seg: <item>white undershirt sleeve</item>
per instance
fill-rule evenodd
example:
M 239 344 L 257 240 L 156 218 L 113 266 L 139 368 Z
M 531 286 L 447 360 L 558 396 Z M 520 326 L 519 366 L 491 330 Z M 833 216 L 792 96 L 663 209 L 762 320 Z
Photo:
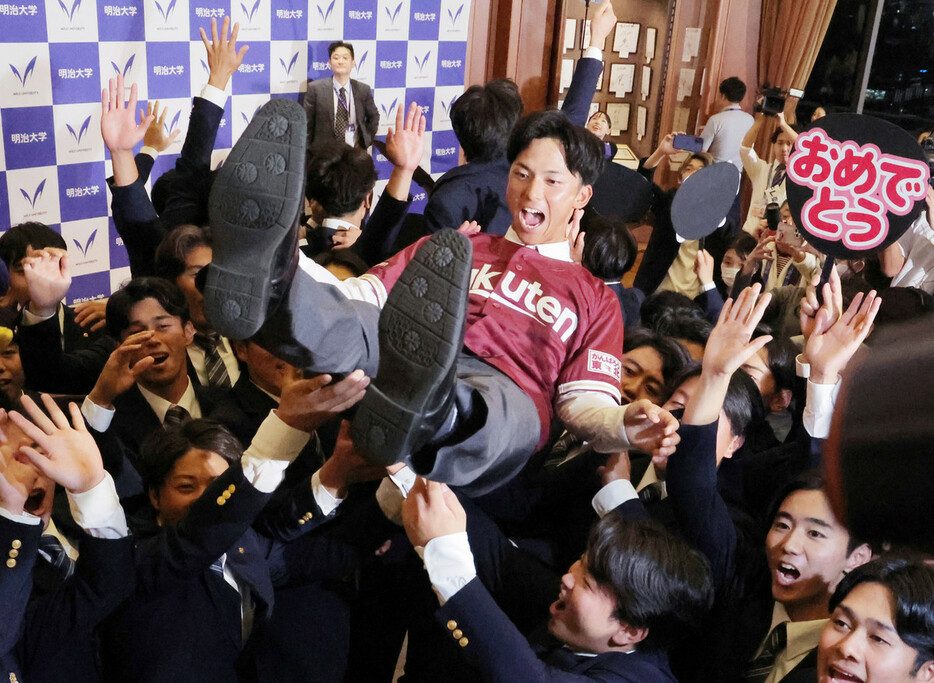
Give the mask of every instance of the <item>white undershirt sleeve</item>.
M 557 414 L 568 430 L 588 442 L 595 451 L 602 453 L 610 453 L 628 449 L 631 445 L 625 430 L 624 419 L 626 407 L 618 405 L 610 395 L 601 392 L 587 391 L 578 392 L 562 397 L 557 404 Z

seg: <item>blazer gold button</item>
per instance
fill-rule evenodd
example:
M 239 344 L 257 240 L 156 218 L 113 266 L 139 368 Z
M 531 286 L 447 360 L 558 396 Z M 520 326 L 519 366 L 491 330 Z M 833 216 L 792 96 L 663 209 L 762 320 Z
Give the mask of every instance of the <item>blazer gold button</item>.
M 230 484 L 227 490 L 228 491 L 231 493 L 235 492 L 236 491 L 236 487 L 234 484 Z
M 16 560 L 11 558 L 7 560 L 6 564 L 8 568 L 14 568 L 17 564 Z
M 239 554 L 243 554 L 245 553 L 245 549 L 242 547 L 238 547 L 238 550 Z
M 302 518 L 298 520 L 298 522 L 300 525 L 304 525 L 306 522 L 306 520 Z
M 22 545 L 21 541 L 18 539 L 11 541 L 11 547 L 15 549 L 19 549 Z
M 446 625 L 448 629 L 452 631 L 456 629 L 457 625 L 456 621 L 452 620 L 449 620 Z
M 221 497 L 225 499 L 229 499 L 231 497 L 231 493 L 228 491 L 224 491 Z
M 224 496 L 219 496 L 217 499 L 217 504 L 223 506 L 226 502 L 226 498 L 222 497 Z
M 469 642 L 468 638 L 464 637 L 458 641 L 458 645 L 461 647 L 465 647 L 467 646 Z
M 10 558 L 14 558 L 18 557 L 18 550 L 12 548 L 9 552 L 9 556 Z
M 463 632 L 459 629 L 457 629 L 452 632 L 452 637 L 455 639 L 459 639 L 463 636 Z

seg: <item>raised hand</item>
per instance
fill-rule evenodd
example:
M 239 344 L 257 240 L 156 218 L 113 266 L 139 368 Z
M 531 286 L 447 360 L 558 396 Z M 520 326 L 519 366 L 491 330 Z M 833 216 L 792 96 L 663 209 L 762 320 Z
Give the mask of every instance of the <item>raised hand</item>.
M 403 105 L 397 106 L 395 128 L 389 128 L 386 138 L 386 157 L 394 166 L 406 171 L 414 171 L 420 164 L 424 149 L 424 135 L 427 124 L 425 117 L 416 103 L 412 101 L 406 113 Z
M 762 317 L 771 298 L 771 294 L 765 294 L 759 297 L 761 286 L 757 284 L 743 290 L 734 302 L 731 298 L 727 300 L 716 325 L 709 336 L 703 359 L 703 373 L 711 377 L 728 377 L 770 341 L 772 336 L 766 335 L 750 341 L 751 336 Z
M 832 324 L 826 327 L 822 324 L 824 320 L 831 318 L 829 298 L 825 298 L 825 304 L 818 313 L 817 317 L 821 319 L 807 340 L 805 354 L 810 364 L 810 381 L 819 384 L 835 384 L 841 372 L 858 349 L 870 332 L 875 318 L 881 305 L 881 300 L 874 290 L 864 296 L 863 292 L 858 293 L 845 312 Z
M 30 300 L 28 306 L 31 313 L 46 319 L 56 313 L 59 304 L 68 292 L 72 281 L 67 252 L 52 252 L 48 250 L 32 251 L 30 248 L 30 252 L 22 261 L 24 274 L 28 288 Z
M 108 87 L 102 90 L 102 105 L 101 128 L 103 138 L 105 143 L 112 154 L 122 151 L 131 151 L 143 138 L 149 125 L 155 117 L 153 115 L 141 116 L 142 120 L 138 125 L 136 121 L 137 87 L 135 83 L 131 86 L 129 102 L 124 103 L 124 79 L 122 74 L 118 74 L 115 79 L 110 79 Z
M 293 428 L 308 432 L 312 432 L 361 400 L 370 381 L 361 370 L 356 370 L 341 381 L 331 384 L 332 377 L 326 374 L 313 377 L 309 379 L 302 379 L 300 371 L 293 369 L 283 379 L 280 400 L 276 413 L 281 420 Z
M 80 326 L 88 329 L 93 333 L 105 327 L 106 323 L 106 299 L 103 300 L 99 299 L 79 303 L 74 305 L 75 314 L 75 322 Z
M 713 282 L 714 264 L 714 260 L 710 253 L 702 249 L 697 252 L 693 269 L 698 279 L 703 286 Z
M 209 77 L 208 84 L 221 90 L 225 89 L 231 76 L 239 67 L 250 46 L 243 45 L 237 50 L 236 42 L 239 30 L 239 23 L 235 23 L 228 39 L 227 34 L 230 21 L 229 17 L 224 16 L 220 37 L 218 34 L 216 18 L 212 18 L 211 23 L 212 36 L 210 42 L 203 28 L 199 29 L 200 35 L 206 50 L 209 69 Z
M 598 5 L 595 13 L 591 22 L 591 27 L 590 46 L 598 47 L 601 51 L 604 49 L 607 37 L 616 25 L 617 19 L 611 2 L 607 1 Z
M 146 330 L 128 336 L 110 355 L 92 391 L 88 394 L 88 398 L 95 404 L 104 408 L 112 409 L 114 399 L 134 385 L 140 375 L 153 365 L 155 359 L 148 355 L 138 359 L 136 357 L 145 344 L 152 338 L 154 331 Z
M 679 422 L 668 411 L 654 404 L 647 399 L 640 399 L 625 406 L 624 425 L 627 437 L 631 445 L 636 449 L 656 457 L 666 457 L 672 454 L 681 438 L 677 433 Z
M 806 343 L 812 334 L 825 332 L 839 319 L 843 312 L 843 302 L 841 281 L 835 267 L 831 271 L 827 284 L 823 284 L 822 295 L 824 305 L 818 303 L 816 291 L 822 277 L 818 274 L 813 277 L 811 283 L 805 290 L 805 295 L 802 299 L 800 309 L 800 325 Z
M 431 539 L 466 531 L 466 513 L 455 495 L 445 484 L 431 481 L 419 477 L 403 503 L 402 508 L 403 524 L 407 535 L 413 546 L 426 546 Z
M 105 472 L 100 452 L 92 435 L 88 432 L 79 408 L 76 403 L 69 403 L 72 424 L 49 395 L 43 393 L 42 400 L 48 412 L 48 416 L 26 395 L 21 402 L 32 421 L 15 411 L 10 413 L 10 418 L 42 451 L 30 446 L 20 446 L 19 453 L 27 458 L 41 473 L 74 493 L 82 493 L 99 484 L 104 478 Z
M 145 133 L 143 140 L 144 145 L 152 148 L 159 152 L 164 152 L 181 133 L 181 129 L 176 129 L 170 133 L 166 132 L 165 124 L 168 111 L 168 107 L 163 107 L 160 115 L 159 110 L 159 101 L 154 102 L 147 102 L 147 117 L 152 116 L 153 118 Z

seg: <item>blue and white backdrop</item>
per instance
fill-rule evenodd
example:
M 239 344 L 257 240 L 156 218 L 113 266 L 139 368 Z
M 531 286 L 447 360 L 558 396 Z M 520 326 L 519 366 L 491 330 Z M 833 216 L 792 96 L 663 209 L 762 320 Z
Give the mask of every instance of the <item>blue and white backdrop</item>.
M 70 302 L 109 296 L 129 275 L 127 255 L 109 216 L 110 198 L 105 181 L 111 165 L 100 135 L 100 90 L 117 71 L 138 84 L 140 101 L 157 100 L 170 108 L 166 122 L 183 133 L 156 162 L 153 178 L 174 166 L 187 125 L 191 97 L 199 93 L 209 74 L 198 28 L 209 28 L 212 17 L 240 22 L 239 43 L 251 46 L 239 70 L 231 80 L 229 98 L 217 140 L 214 165 L 224 159 L 255 110 L 271 97 L 303 98 L 306 79 L 329 76 L 327 45 L 337 38 L 353 42 L 356 55 L 356 78 L 374 87 L 383 136 L 399 105 L 415 100 L 426 109 L 429 134 L 423 167 L 436 177 L 457 164 L 458 147 L 447 112 L 463 88 L 470 0 L 128 0 L 0 0 L 0 232 L 22 221 L 40 221 L 60 231 L 69 246 L 74 276 Z M 391 167 L 383 156 L 374 151 L 382 191 Z M 416 211 L 424 202 L 424 195 L 416 195 Z

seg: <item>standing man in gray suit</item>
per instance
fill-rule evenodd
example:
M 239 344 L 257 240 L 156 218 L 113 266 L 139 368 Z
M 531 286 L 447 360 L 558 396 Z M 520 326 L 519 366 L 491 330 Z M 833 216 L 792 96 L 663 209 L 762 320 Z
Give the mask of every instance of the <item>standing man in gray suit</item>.
M 307 116 L 309 150 L 316 141 L 335 139 L 343 140 L 349 145 L 365 149 L 371 145 L 379 124 L 379 114 L 374 101 L 372 90 L 368 85 L 350 78 L 355 62 L 354 52 L 352 44 L 337 40 L 328 46 L 329 63 L 333 77 L 308 81 L 304 104 Z

